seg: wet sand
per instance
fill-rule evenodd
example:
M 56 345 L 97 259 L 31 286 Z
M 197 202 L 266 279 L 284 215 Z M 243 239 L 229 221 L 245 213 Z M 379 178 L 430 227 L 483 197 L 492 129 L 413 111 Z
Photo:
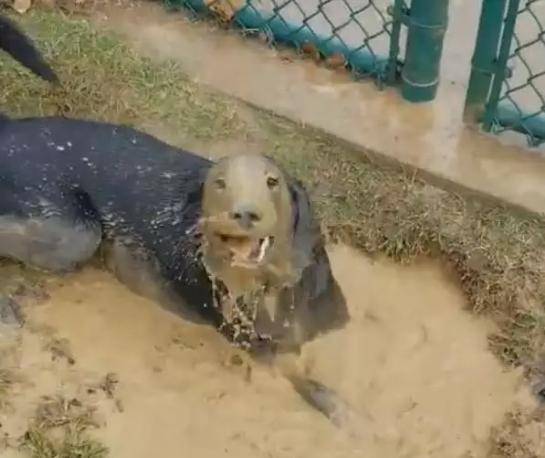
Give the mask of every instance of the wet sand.
M 132 294 L 108 274 L 91 267 L 62 279 L 53 279 L 49 285 L 50 299 L 41 304 L 27 307 L 28 321 L 12 360 L 24 382 L 17 383 L 12 398 L 13 410 L 2 415 L 3 431 L 15 436 L 22 433 L 41 395 L 85 396 L 86 402 L 96 405 L 100 427 L 93 433 L 110 448 L 110 457 L 131 458 L 155 456 L 300 458 L 320 457 L 438 457 L 484 456 L 490 428 L 501 423 L 504 414 L 520 402 L 530 402 L 519 373 L 505 370 L 486 348 L 490 324 L 464 311 L 464 301 L 458 288 L 436 264 L 426 263 L 410 267 L 370 260 L 346 246 L 329 247 L 334 271 L 348 299 L 353 319 L 345 329 L 323 336 L 306 346 L 299 362 L 311 377 L 338 391 L 356 415 L 355 421 L 340 429 L 307 405 L 278 371 L 233 359 L 236 352 L 213 329 L 189 323 L 152 302 Z M 109 373 L 115 373 L 118 380 L 114 398 L 87 395 L 85 390 Z M 52 337 L 64 340 L 76 364 L 60 359 L 53 361 L 45 343 Z M 1 456 L 20 456 L 12 450 Z

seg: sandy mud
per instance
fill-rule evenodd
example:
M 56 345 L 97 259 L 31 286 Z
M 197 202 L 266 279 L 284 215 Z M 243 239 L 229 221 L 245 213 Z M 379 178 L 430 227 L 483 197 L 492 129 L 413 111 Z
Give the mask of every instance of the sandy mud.
M 346 246 L 329 247 L 334 271 L 349 301 L 352 319 L 345 329 L 326 335 L 307 345 L 297 363 L 309 376 L 336 390 L 349 407 L 349 414 L 341 429 L 304 402 L 280 371 L 256 365 L 228 345 L 212 329 L 186 322 L 150 301 L 132 294 L 109 274 L 91 266 L 62 279 L 47 279 L 45 296 L 25 301 L 26 322 L 15 339 L 4 332 L 1 339 L 12 342 L 1 361 L 13 373 L 7 404 L 2 408 L 1 423 L 6 445 L 0 457 L 26 456 L 10 446 L 24 433 L 44 396 L 72 398 L 95 409 L 96 428 L 90 433 L 109 447 L 111 457 L 188 456 L 197 458 L 225 456 L 248 457 L 430 457 L 445 458 L 485 456 L 490 429 L 501 423 L 506 413 L 517 405 L 529 405 L 530 401 L 519 373 L 505 370 L 486 348 L 490 324 L 464 311 L 464 301 L 454 282 L 435 263 L 404 267 L 381 261 L 373 262 Z

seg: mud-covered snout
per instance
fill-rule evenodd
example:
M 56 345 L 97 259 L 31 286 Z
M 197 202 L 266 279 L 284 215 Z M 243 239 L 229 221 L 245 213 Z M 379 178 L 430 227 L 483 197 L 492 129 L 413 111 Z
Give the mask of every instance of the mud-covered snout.
M 217 258 L 222 257 L 229 261 L 230 265 L 250 268 L 256 268 L 266 263 L 276 246 L 277 236 L 277 228 L 268 224 L 262 210 L 258 206 L 250 205 L 237 205 L 228 211 L 203 218 L 201 225 L 211 253 Z
M 247 230 L 251 230 L 263 220 L 263 212 L 257 205 L 249 204 L 244 204 L 240 205 L 236 205 L 229 214 L 229 217 L 239 225 L 242 229 Z

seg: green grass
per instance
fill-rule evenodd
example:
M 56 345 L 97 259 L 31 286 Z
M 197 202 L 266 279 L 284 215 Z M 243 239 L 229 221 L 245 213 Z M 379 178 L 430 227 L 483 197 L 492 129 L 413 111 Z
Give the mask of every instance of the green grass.
M 86 20 L 74 18 L 67 20 L 53 13 L 34 11 L 23 18 L 25 30 L 31 33 L 42 49 L 63 82 L 62 88 L 51 89 L 46 83 L 39 81 L 12 59 L 6 58 L 1 59 L 0 73 L 3 83 L 0 98 L 0 107 L 11 115 L 60 115 L 76 117 L 88 117 L 133 125 L 152 120 L 155 124 L 164 123 L 177 128 L 181 134 L 188 134 L 203 139 L 227 136 L 244 129 L 244 123 L 237 114 L 234 103 L 223 97 L 219 97 L 189 82 L 184 76 L 179 65 L 171 62 L 160 66 L 153 65 L 149 60 L 141 57 L 113 37 L 97 33 Z
M 36 428 L 30 428 L 25 435 L 21 448 L 30 458 L 102 458 L 106 457 L 108 452 L 106 448 L 97 441 L 84 436 L 80 431 L 67 431 L 61 440 L 52 439 L 45 430 Z
M 471 311 L 490 317 L 497 325 L 497 331 L 490 336 L 490 348 L 506 365 L 523 366 L 528 377 L 545 377 L 545 290 L 544 271 L 545 249 L 545 223 L 541 217 L 525 214 L 471 197 L 465 197 L 431 186 L 410 173 L 374 163 L 363 154 L 315 130 L 301 127 L 289 121 L 253 109 L 252 128 L 237 111 L 240 103 L 210 92 L 189 81 L 177 63 L 155 63 L 138 55 L 114 37 L 97 33 L 85 20 L 62 17 L 58 14 L 34 11 L 19 20 L 35 36 L 64 82 L 63 90 L 53 90 L 8 59 L 0 60 L 0 79 L 3 84 L 0 100 L 2 109 L 13 115 L 60 114 L 125 123 L 142 128 L 160 124 L 183 135 L 212 143 L 229 137 L 252 136 L 257 129 L 266 151 L 278 159 L 289 171 L 303 180 L 313 195 L 317 211 L 329 236 L 346 241 L 371 255 L 384 255 L 404 263 L 423 256 L 441 258 L 457 275 Z M 77 445 L 76 449 L 86 451 L 75 455 L 62 455 L 63 443 L 54 445 L 57 455 L 50 455 L 51 443 L 43 438 L 39 429 L 28 436 L 27 447 L 34 457 L 65 456 L 102 456 L 90 445 Z M 509 444 L 494 449 L 495 456 L 508 456 Z
M 105 458 L 109 450 L 97 441 L 89 437 L 86 430 L 96 426 L 93 416 L 93 410 L 82 405 L 77 400 L 67 400 L 61 397 L 43 399 L 43 403 L 39 405 L 32 423 L 22 439 L 20 448 L 31 458 Z

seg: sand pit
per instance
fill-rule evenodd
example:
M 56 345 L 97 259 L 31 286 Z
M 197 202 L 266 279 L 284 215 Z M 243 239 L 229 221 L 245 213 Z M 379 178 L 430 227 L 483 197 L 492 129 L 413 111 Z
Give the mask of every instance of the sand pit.
M 63 395 L 96 407 L 97 427 L 91 433 L 109 448 L 111 458 L 166 457 L 308 458 L 313 457 L 448 458 L 485 456 L 490 428 L 501 423 L 506 412 L 517 404 L 530 402 L 519 373 L 505 370 L 486 348 L 490 324 L 463 311 L 464 301 L 456 286 L 435 263 L 406 267 L 368 259 L 346 246 L 336 246 L 329 248 L 335 273 L 348 299 L 353 319 L 347 328 L 320 338 L 305 347 L 299 363 L 308 370 L 309 375 L 335 389 L 353 409 L 358 419 L 347 429 L 339 429 L 317 411 L 309 407 L 280 373 L 248 362 L 211 329 L 190 323 L 131 293 L 108 274 L 91 267 L 63 279 L 52 279 L 47 287 L 51 298 L 38 305 L 27 305 L 27 322 L 10 357 L 11 365 L 20 378 L 11 388 L 10 408 L 1 415 L 2 431 L 14 438 L 23 433 L 42 395 Z M 111 391 L 94 389 L 107 374 L 113 382 Z M 22 452 L 8 448 L 0 456 L 25 456 Z

